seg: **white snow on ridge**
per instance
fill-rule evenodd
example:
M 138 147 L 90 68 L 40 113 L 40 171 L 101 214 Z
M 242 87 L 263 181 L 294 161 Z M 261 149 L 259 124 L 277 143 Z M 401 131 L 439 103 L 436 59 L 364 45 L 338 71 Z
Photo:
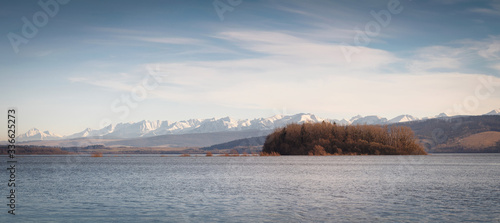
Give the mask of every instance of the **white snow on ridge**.
M 404 122 L 415 121 L 419 120 L 419 119 L 410 115 L 406 115 L 408 114 L 404 115 L 401 115 L 389 120 L 388 123 L 399 123 Z
M 45 131 L 43 132 L 36 128 L 32 128 L 25 133 L 16 137 L 17 140 L 20 141 L 26 141 L 45 140 L 53 140 L 60 139 L 63 137 L 59 135 L 51 132 L 49 131 Z
M 387 120 L 388 119 L 373 115 L 372 116 L 360 117 L 356 119 L 353 120 L 355 121 L 352 121 L 352 124 L 361 124 L 374 125 L 383 124 L 387 123 Z M 350 119 L 352 120 L 354 119 Z
M 385 118 L 373 115 L 369 116 L 365 116 L 357 115 L 349 120 L 345 119 L 340 120 L 334 119 L 323 119 L 308 113 L 301 113 L 293 115 L 276 115 L 266 118 L 262 118 L 237 120 L 229 117 L 204 119 L 193 119 L 175 122 L 169 121 L 159 121 L 161 120 L 151 121 L 145 120 L 138 122 L 121 123 L 107 126 L 101 129 L 95 130 L 88 128 L 80 132 L 70 135 L 64 137 L 47 131 L 43 132 L 35 128 L 31 129 L 24 134 L 18 136 L 17 141 L 50 140 L 95 137 L 116 138 L 130 138 L 147 137 L 160 135 L 173 134 L 201 133 L 231 131 L 256 130 L 272 130 L 286 125 L 292 123 L 320 122 L 324 121 L 341 125 L 359 124 L 378 125 L 398 123 L 413 121 L 423 120 L 431 118 L 449 118 L 448 114 L 442 113 L 436 116 L 420 119 L 407 114 L 395 117 L 389 120 Z M 500 115 L 500 109 L 496 109 L 484 115 Z
M 495 109 L 491 111 L 483 115 L 500 115 L 500 109 Z

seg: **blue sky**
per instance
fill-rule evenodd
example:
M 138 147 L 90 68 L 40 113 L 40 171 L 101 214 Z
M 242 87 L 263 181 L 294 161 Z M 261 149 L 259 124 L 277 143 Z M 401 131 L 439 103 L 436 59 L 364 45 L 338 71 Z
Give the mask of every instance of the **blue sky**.
M 181 120 L 193 118 L 225 117 L 246 118 L 266 117 L 282 113 L 313 113 L 325 118 L 349 118 L 356 115 L 378 115 L 389 118 L 402 114 L 409 114 L 420 117 L 431 116 L 444 112 L 451 114 L 482 114 L 500 107 L 500 1 L 454 0 L 436 1 L 320 1 L 251 1 L 247 0 L 193 1 L 120 1 L 43 0 L 39 1 L 1 1 L 0 6 L 0 25 L 3 37 L 0 42 L 0 87 L 3 91 L 0 101 L 3 117 L 8 107 L 18 107 L 18 131 L 24 132 L 33 127 L 65 135 L 80 131 L 87 127 L 98 129 L 104 124 L 145 120 Z M 0 128 L 0 139 L 5 139 L 6 128 Z M 39 3 L 50 5 L 46 11 Z M 6 127 L 5 117 L 0 123 Z

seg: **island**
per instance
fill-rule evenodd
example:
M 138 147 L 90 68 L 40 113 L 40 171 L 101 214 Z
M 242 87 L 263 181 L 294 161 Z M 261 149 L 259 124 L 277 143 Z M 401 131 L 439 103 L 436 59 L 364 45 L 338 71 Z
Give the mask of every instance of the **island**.
M 316 123 L 290 124 L 282 128 L 278 128 L 274 132 L 267 136 L 263 147 L 262 154 L 267 155 L 426 155 L 424 148 L 418 143 L 414 133 L 409 127 L 403 126 L 352 125 L 338 125 L 335 123 L 324 122 Z

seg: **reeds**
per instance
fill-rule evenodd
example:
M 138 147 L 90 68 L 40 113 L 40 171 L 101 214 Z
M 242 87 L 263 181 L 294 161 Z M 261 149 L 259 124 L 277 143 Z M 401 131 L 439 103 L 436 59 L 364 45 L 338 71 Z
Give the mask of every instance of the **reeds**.
M 91 155 L 91 157 L 103 157 L 103 156 L 102 152 L 92 152 Z
M 277 152 L 273 152 L 275 151 L 269 153 L 265 152 L 262 152 L 261 151 L 260 156 L 278 156 L 282 155 Z

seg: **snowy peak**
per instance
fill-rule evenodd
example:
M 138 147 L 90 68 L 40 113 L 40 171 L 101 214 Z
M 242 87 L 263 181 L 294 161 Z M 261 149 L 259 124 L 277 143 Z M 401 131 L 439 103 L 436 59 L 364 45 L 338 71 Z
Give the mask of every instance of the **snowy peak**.
M 17 138 L 17 140 L 22 141 L 26 141 L 45 140 L 51 140 L 60 139 L 63 137 L 59 135 L 51 132 L 49 131 L 45 131 L 43 132 L 36 128 L 33 128 L 29 130 L 24 134 L 20 135 Z
M 36 128 L 33 128 L 29 130 L 24 134 L 19 136 L 20 138 L 23 137 L 31 137 L 41 133 L 41 131 Z
M 451 117 L 447 114 L 445 113 L 441 113 L 438 115 L 434 117 L 437 118 L 446 118 Z
M 495 109 L 491 111 L 483 115 L 500 115 L 500 109 Z
M 341 125 L 349 125 L 353 124 L 382 125 L 413 121 L 424 120 L 428 118 L 420 119 L 410 115 L 406 114 L 389 119 L 374 115 L 366 116 L 357 115 L 348 120 L 346 119 L 339 120 L 335 119 L 322 119 L 313 114 L 307 113 L 302 113 L 293 115 L 275 115 L 267 118 L 245 119 L 235 119 L 230 117 L 202 119 L 192 119 L 180 121 L 152 121 L 144 120 L 137 122 L 120 123 L 115 125 L 109 125 L 101 129 L 93 129 L 89 128 L 77 133 L 63 137 L 48 131 L 43 132 L 35 128 L 31 129 L 24 134 L 18 136 L 18 141 L 46 140 L 69 139 L 94 137 L 117 138 L 134 138 L 173 134 L 205 133 L 214 132 L 256 130 L 267 131 L 286 126 L 287 124 L 296 123 L 300 124 L 305 123 L 315 123 L 324 121 Z M 495 109 L 485 115 L 500 115 L 500 109 Z M 440 118 L 445 119 L 449 117 L 445 112 L 431 118 Z
M 362 118 L 364 117 L 358 114 L 358 115 L 353 117 L 348 121 L 351 123 L 361 118 Z
M 288 123 L 297 123 L 302 124 L 300 123 L 315 122 L 319 122 L 324 120 L 322 119 L 318 119 L 315 115 L 311 114 L 300 113 L 295 115 L 289 116 L 284 117 L 283 119 L 287 120 Z
M 362 117 L 358 115 L 358 116 L 355 117 L 356 119 L 353 118 L 352 124 L 356 124 L 377 125 L 386 124 L 388 119 L 373 115 L 371 116 Z
M 204 121 L 198 126 L 192 131 L 198 133 L 209 132 L 216 132 L 228 130 L 241 130 L 238 120 L 233 119 L 229 117 L 225 117 L 225 118 L 218 119 L 214 119 L 209 121 Z
M 350 121 L 344 118 L 345 119 L 339 120 L 334 120 L 333 122 L 340 125 L 350 125 L 351 123 Z
M 44 131 L 43 134 L 45 134 L 45 137 L 60 138 L 62 138 L 62 136 L 51 132 L 49 131 Z
M 68 138 L 78 138 L 87 137 L 91 136 L 92 130 L 91 128 L 88 128 L 86 129 L 81 132 L 76 133 L 72 135 L 65 137 Z
M 99 130 L 94 130 L 90 128 L 86 128 L 86 129 L 80 132 L 67 136 L 63 137 L 65 138 L 70 139 L 76 138 L 93 137 L 97 137 L 105 135 L 110 133 L 114 130 L 114 126 L 113 125 L 109 125 Z
M 404 114 L 406 115 L 401 115 L 389 120 L 388 122 L 391 123 L 399 123 L 404 122 L 415 121 L 419 120 L 419 119 L 410 115 Z

